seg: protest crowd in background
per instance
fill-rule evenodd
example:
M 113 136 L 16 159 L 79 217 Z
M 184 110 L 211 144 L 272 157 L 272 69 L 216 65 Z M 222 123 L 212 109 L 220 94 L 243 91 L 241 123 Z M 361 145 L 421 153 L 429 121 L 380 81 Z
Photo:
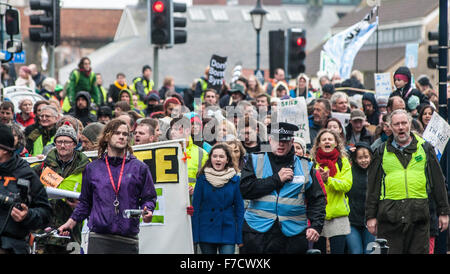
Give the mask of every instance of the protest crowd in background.
M 366 217 L 378 218 L 373 202 L 382 198 L 372 196 L 369 213 L 365 210 L 368 187 L 369 175 L 375 167 L 371 163 L 375 158 L 379 164 L 397 134 L 411 135 L 419 143 L 425 142 L 422 137 L 438 107 L 438 93 L 428 75 L 412 77 L 408 67 L 399 67 L 392 77 L 392 94 L 378 97 L 373 90 L 365 90 L 362 74 L 355 70 L 349 79 L 341 79 L 338 74 L 332 76 L 299 74 L 295 79 L 286 79 L 284 69 L 275 70 L 274 78 L 262 83 L 253 75 L 239 75 L 229 82 L 219 68 L 214 70 L 214 83 L 209 82 L 210 66 L 182 92 L 176 91 L 177 79 L 167 75 L 161 86 L 154 86 L 151 66 L 143 66 L 141 75 L 126 75 L 118 71 L 114 83 L 103 83 L 101 74 L 94 70 L 89 58 L 84 57 L 66 82 L 60 82 L 37 71 L 35 64 L 20 67 L 16 81 L 8 66 L 2 65 L 2 86 L 27 86 L 43 97 L 42 101 L 20 100 L 17 108 L 5 99 L 0 106 L 0 122 L 10 128 L 14 140 L 11 144 L 2 133 L 0 137 L 0 150 L 22 158 L 34 156 L 45 160 L 33 170 L 38 178 L 49 168 L 64 180 L 58 187 L 82 193 L 81 177 L 93 177 L 93 172 L 100 172 L 110 187 L 107 169 L 99 171 L 91 167 L 105 165 L 87 159 L 81 151 L 105 151 L 107 141 L 112 149 L 116 131 L 123 127 L 122 135 L 134 145 L 179 139 L 186 140 L 186 154 L 191 205 L 186 212 L 192 216 L 194 244 L 198 253 L 243 253 L 247 250 L 264 253 L 277 252 L 298 252 L 296 248 L 258 250 L 245 246 L 250 234 L 243 238 L 242 229 L 251 234 L 253 244 L 263 233 L 272 233 L 290 245 L 289 238 L 306 232 L 305 247 L 320 249 L 322 253 L 366 253 L 367 244 L 375 241 L 377 231 L 366 223 Z M 23 239 L 29 236 L 23 233 L 16 235 L 8 228 L 10 222 L 25 222 L 30 231 L 41 231 L 48 226 L 68 228 L 65 223 L 70 218 L 80 221 L 90 215 L 85 211 L 89 200 L 84 195 L 82 201 L 67 199 L 50 202 L 39 210 L 23 209 L 13 213 L 1 208 L 0 228 L 9 233 L 1 234 L 0 253 L 19 253 L 6 238 Z M 414 235 L 429 243 L 427 253 L 447 254 L 448 244 L 448 221 L 440 215 L 448 215 L 448 184 L 444 180 L 432 185 L 446 192 L 435 195 L 433 189 L 424 193 L 429 209 L 424 211 L 424 232 Z M 302 223 L 296 223 L 298 216 L 292 216 L 285 221 L 280 216 L 264 215 L 262 203 L 271 204 L 268 197 L 282 197 L 287 183 L 304 174 L 309 178 L 305 184 L 308 200 Z M 291 150 L 287 152 L 295 164 L 290 174 L 277 160 L 268 165 L 258 166 L 257 154 L 273 157 L 274 142 L 292 145 Z M 438 157 L 432 148 L 420 154 L 414 150 L 411 156 L 418 162 L 426 154 L 426 166 L 440 174 L 444 174 L 438 164 L 443 158 Z M 154 208 L 155 197 L 152 180 L 142 165 L 133 162 L 145 180 L 146 206 L 150 211 Z M 126 223 L 130 228 L 106 228 L 102 230 L 127 238 L 129 249 L 135 248 L 136 224 Z M 410 129 L 393 130 L 391 113 L 400 109 L 407 110 Z M 123 156 L 110 161 L 114 172 L 111 180 L 117 184 Z M 247 182 L 258 179 L 267 184 L 267 189 L 260 189 L 258 197 Z M 81 242 L 81 226 L 74 223 L 70 225 L 73 241 Z M 55 242 L 41 249 L 45 253 L 59 253 L 65 251 Z M 124 121 L 123 125 L 110 130 L 107 139 L 103 131 L 115 118 Z M 279 126 L 278 134 L 290 137 L 273 141 L 273 128 Z M 4 159 L 0 157 L 0 176 L 8 175 Z M 292 133 L 279 122 L 293 123 L 297 131 Z M 404 248 L 403 253 L 424 252 L 421 248 Z M 386 219 L 399 217 L 396 210 L 388 211 Z M 96 242 L 109 241 L 98 230 Z M 281 228 L 273 229 L 264 220 L 277 223 Z M 310 171 L 299 171 L 304 167 L 301 160 L 305 160 Z M 311 214 L 313 199 L 317 199 L 315 212 Z M 240 185 L 241 175 L 246 177 L 246 185 Z M 18 214 L 8 220 L 8 215 L 24 213 L 21 219 Z M 279 183 L 270 187 L 269 179 Z M 258 168 L 262 169 L 262 178 L 258 177 Z M 53 208 L 53 216 L 49 217 L 49 208 Z M 417 205 L 412 204 L 410 210 L 417 210 Z M 419 218 L 412 213 L 406 218 Z M 39 223 L 35 216 L 43 216 Z M 99 227 L 103 221 L 95 219 Z M 98 147 L 100 140 L 105 145 Z

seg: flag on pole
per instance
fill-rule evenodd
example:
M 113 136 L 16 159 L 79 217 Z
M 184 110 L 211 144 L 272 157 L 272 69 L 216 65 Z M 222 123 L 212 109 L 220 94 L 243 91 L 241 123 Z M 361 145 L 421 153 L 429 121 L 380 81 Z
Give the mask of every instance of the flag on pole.
M 327 41 L 323 47 L 323 49 L 328 56 L 332 59 L 339 69 L 340 76 L 344 79 L 350 78 L 350 75 L 354 59 L 360 49 L 376 29 L 378 25 L 378 15 L 373 23 L 369 23 L 377 12 L 377 5 L 362 20 L 343 31 L 333 36 Z

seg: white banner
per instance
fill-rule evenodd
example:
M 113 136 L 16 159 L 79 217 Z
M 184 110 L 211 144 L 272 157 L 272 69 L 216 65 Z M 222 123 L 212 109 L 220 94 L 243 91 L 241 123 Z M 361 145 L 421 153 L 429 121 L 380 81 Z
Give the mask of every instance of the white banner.
M 278 109 L 277 118 L 277 122 L 285 122 L 293 124 L 299 127 L 299 131 L 295 132 L 295 136 L 302 138 L 307 144 L 311 143 L 310 139 L 309 130 L 309 122 L 308 118 L 306 102 L 304 97 L 298 97 L 294 98 L 285 100 L 280 100 L 277 104 L 277 111 Z
M 437 111 L 434 111 L 432 117 L 425 130 L 423 134 L 423 138 L 434 146 L 439 161 L 445 149 L 445 147 L 449 139 L 450 133 L 450 127 L 446 120 L 441 117 Z
M 376 98 L 383 97 L 389 98 L 389 97 L 392 92 L 392 81 L 391 74 L 389 73 L 376 73 L 374 74 L 375 86 L 375 93 Z

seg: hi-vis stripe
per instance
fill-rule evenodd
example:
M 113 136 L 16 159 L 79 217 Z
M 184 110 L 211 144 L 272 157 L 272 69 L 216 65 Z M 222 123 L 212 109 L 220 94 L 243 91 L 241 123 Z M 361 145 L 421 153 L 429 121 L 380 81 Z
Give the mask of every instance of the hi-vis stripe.
M 247 211 L 251 212 L 259 216 L 270 219 L 275 220 L 277 217 L 277 215 L 263 210 L 260 210 L 252 208 L 248 208 Z M 306 215 L 302 214 L 303 215 L 295 216 L 278 216 L 280 222 L 291 220 L 289 221 L 297 221 L 297 222 L 306 220 Z
M 284 197 L 280 197 L 278 198 L 278 202 L 279 204 L 290 205 L 297 205 L 302 204 L 302 201 L 299 201 L 299 199 L 289 198 Z M 257 199 L 253 200 L 253 202 L 269 202 L 274 203 L 277 201 L 277 197 L 273 195 L 267 195 Z

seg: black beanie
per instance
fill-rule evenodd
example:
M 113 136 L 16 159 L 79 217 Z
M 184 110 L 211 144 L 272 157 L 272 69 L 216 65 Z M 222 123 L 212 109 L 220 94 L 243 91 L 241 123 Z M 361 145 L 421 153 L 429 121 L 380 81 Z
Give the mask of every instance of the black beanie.
M 11 129 L 9 126 L 2 124 L 0 124 L 0 148 L 5 150 L 12 151 L 12 152 L 15 151 L 14 144 L 14 137 Z

